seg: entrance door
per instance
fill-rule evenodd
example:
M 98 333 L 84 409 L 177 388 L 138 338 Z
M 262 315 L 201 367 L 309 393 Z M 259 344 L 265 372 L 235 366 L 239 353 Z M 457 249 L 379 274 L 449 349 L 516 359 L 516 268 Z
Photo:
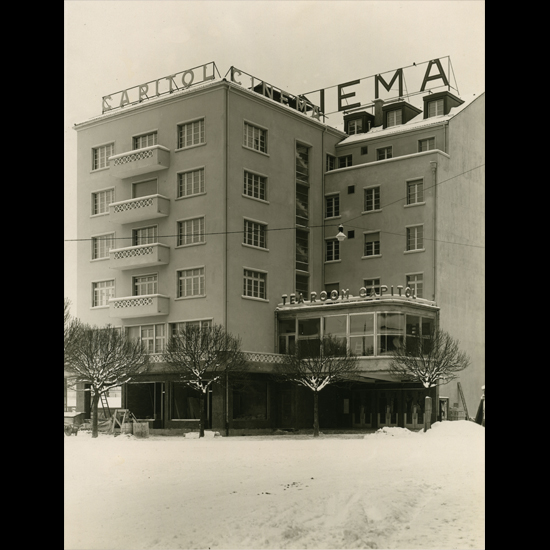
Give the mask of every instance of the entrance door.
M 127 386 L 126 408 L 130 410 L 139 420 L 153 420 L 151 428 L 159 429 L 164 427 L 164 406 L 165 386 L 165 382 L 130 382 Z
M 353 427 L 362 428 L 372 428 L 373 424 L 373 391 L 356 391 L 353 392 L 353 417 L 352 419 Z

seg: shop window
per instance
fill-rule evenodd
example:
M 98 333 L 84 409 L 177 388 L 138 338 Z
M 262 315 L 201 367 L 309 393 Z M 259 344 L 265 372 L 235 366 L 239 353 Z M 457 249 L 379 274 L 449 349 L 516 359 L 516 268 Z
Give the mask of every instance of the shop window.
M 283 320 L 279 321 L 278 330 L 279 328 L 279 353 L 284 354 L 290 354 L 294 353 L 295 349 L 296 329 L 296 323 L 294 318 L 289 320 Z
M 315 357 L 319 355 L 320 347 L 320 318 L 315 318 L 311 319 L 298 319 L 298 339 L 301 353 L 306 356 Z
M 367 314 L 350 314 L 349 319 L 350 317 L 350 349 L 353 354 L 360 356 L 370 356 L 374 355 L 374 313 L 369 313 Z
M 171 420 L 192 420 L 200 418 L 200 414 L 199 391 L 186 385 L 185 383 L 181 382 L 172 382 L 171 409 Z
M 388 355 L 402 345 L 405 330 L 404 323 L 405 325 L 404 314 L 398 313 L 377 313 L 378 352 L 377 355 Z
M 323 318 L 323 335 L 325 336 L 329 335 L 341 341 L 345 344 L 347 340 L 347 315 L 338 315 L 334 316 L 328 316 Z
M 233 389 L 233 420 L 267 420 L 267 407 L 268 403 L 267 396 L 267 382 L 261 381 L 248 380 L 246 381 L 235 381 Z

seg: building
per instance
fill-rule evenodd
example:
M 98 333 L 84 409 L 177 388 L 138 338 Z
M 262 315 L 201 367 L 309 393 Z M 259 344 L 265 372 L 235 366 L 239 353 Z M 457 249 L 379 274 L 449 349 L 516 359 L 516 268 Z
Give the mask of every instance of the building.
M 323 389 L 320 398 L 321 428 L 376 428 L 387 424 L 415 428 L 422 424 L 423 388 L 394 381 L 387 374 L 388 355 L 395 340 L 438 323 L 460 339 L 474 364 L 461 380 L 470 412 L 477 402 L 484 379 L 483 330 L 483 286 L 483 249 L 465 245 L 479 242 L 483 226 L 483 135 L 484 95 L 467 103 L 448 91 L 425 95 L 423 109 L 404 101 L 377 100 L 368 108 L 345 111 L 344 132 L 321 121 L 318 108 L 302 96 L 292 96 L 263 82 L 246 87 L 238 81 L 243 72 L 231 68 L 230 79 L 208 77 L 205 65 L 203 82 L 192 84 L 198 70 L 183 72 L 179 89 L 175 75 L 168 76 L 169 92 L 151 94 L 149 84 L 138 86 L 139 99 L 132 103 L 124 90 L 118 108 L 112 108 L 112 95 L 104 98 L 104 114 L 74 126 L 78 133 L 78 287 L 77 316 L 86 323 L 118 326 L 144 341 L 155 359 L 174 330 L 186 323 L 221 324 L 240 337 L 250 360 L 250 377 L 237 387 L 214 387 L 206 400 L 208 427 L 234 433 L 312 427 L 312 397 L 306 390 L 275 383 L 270 376 L 274 362 L 299 339 L 314 340 L 329 332 L 343 336 L 360 356 L 361 374 L 351 384 Z M 151 373 L 122 387 L 121 404 L 159 429 L 197 427 L 197 397 L 157 360 Z M 461 406 L 455 383 L 430 393 L 443 406 Z M 77 410 L 90 411 L 86 392 L 78 392 Z M 347 238 L 341 243 L 335 236 L 341 222 Z M 434 407 L 433 421 L 442 413 Z

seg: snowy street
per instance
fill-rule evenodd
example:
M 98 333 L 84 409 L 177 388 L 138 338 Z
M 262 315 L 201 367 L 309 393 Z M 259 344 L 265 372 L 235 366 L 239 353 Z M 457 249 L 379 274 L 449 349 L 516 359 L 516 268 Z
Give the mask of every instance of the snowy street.
M 289 548 L 339 549 L 344 548 L 413 549 L 484 549 L 484 486 L 484 428 L 470 421 L 436 422 L 426 434 L 393 427 L 368 435 L 325 435 L 315 439 L 310 435 L 211 437 L 204 438 L 153 436 L 142 440 L 130 435 L 110 436 L 101 433 L 95 441 L 88 432 L 65 438 L 65 550 L 114 550 L 206 548 L 230 549 Z

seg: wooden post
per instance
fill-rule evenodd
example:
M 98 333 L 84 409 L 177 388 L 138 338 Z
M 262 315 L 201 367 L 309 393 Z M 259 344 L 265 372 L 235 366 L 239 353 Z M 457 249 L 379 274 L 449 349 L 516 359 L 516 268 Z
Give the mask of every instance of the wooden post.
M 432 401 L 431 397 L 427 396 L 425 398 L 424 425 L 424 432 L 426 432 L 431 426 L 432 405 Z

